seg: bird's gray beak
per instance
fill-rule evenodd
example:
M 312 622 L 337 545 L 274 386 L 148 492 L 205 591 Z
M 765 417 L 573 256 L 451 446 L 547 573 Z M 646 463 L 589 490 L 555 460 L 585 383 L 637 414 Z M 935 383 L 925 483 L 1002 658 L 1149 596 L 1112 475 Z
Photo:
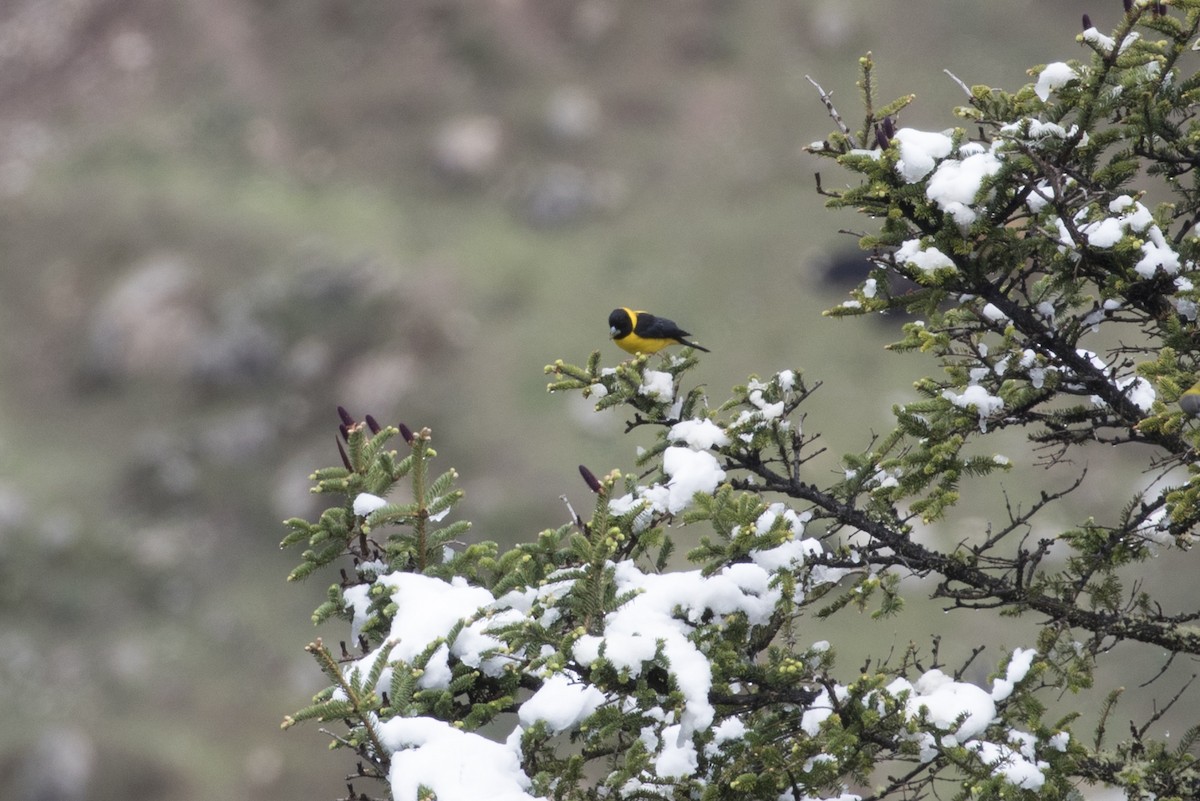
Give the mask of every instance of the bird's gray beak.
M 616 330 L 615 326 L 610 326 L 610 338 L 615 337 L 617 333 L 617 328 Z

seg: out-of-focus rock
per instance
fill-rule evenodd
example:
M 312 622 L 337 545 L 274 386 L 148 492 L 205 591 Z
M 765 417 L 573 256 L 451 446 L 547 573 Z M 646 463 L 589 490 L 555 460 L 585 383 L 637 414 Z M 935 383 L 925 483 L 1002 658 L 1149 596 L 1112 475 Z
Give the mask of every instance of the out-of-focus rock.
M 298 265 L 294 272 L 274 282 L 274 295 L 270 300 L 277 304 L 293 304 L 298 302 L 315 306 L 335 308 L 348 304 L 359 304 L 371 294 L 389 291 L 386 272 L 376 261 L 366 258 L 345 259 L 331 255 L 319 246 L 296 256 Z
M 6 536 L 9 532 L 28 524 L 30 518 L 30 505 L 24 493 L 14 485 L 4 481 L 0 481 L 0 547 L 2 547 Z
M 574 12 L 571 21 L 571 32 L 575 39 L 585 46 L 595 46 L 601 44 L 615 30 L 618 20 L 616 4 L 610 0 L 584 0 L 575 5 Z
M 569 164 L 558 163 L 550 165 L 531 178 L 523 194 L 522 203 L 523 216 L 531 226 L 541 228 L 550 228 L 579 222 L 594 214 L 614 211 L 622 205 L 627 195 L 626 182 L 616 173 L 590 174 L 582 168 Z
M 307 336 L 292 344 L 283 359 L 283 366 L 285 374 L 290 380 L 298 384 L 306 384 L 319 380 L 328 375 L 333 362 L 333 353 L 329 343 L 316 336 Z
M 104 740 L 98 740 L 77 725 L 56 725 L 45 730 L 37 740 L 24 747 L 12 750 L 0 757 L 0 781 L 4 782 L 2 797 L 14 801 L 93 801 L 97 799 L 179 799 L 195 797 L 181 776 L 161 761 L 152 757 L 120 751 Z
M 218 313 L 196 270 L 187 260 L 172 254 L 160 254 L 144 260 L 122 276 L 94 308 L 86 332 L 86 346 L 80 373 L 88 381 L 107 383 L 146 376 L 170 380 L 185 380 L 210 388 L 253 385 L 275 375 L 286 346 L 281 335 L 258 319 L 253 299 L 244 298 L 246 287 L 238 287 Z
M 457 117 L 450 120 L 437 132 L 433 145 L 433 164 L 440 174 L 452 182 L 469 184 L 481 181 L 494 173 L 498 165 L 503 145 L 503 131 L 499 120 L 495 116 L 479 114 Z
M 327 505 L 328 497 L 314 494 L 310 491 L 313 483 L 309 478 L 315 467 L 333 466 L 339 463 L 335 445 L 331 437 L 320 442 L 326 446 L 325 450 L 307 448 L 293 455 L 281 464 L 274 474 L 269 496 L 272 512 L 278 519 L 287 519 L 295 516 L 314 517 Z
M 814 47 L 829 52 L 838 51 L 850 45 L 853 37 L 858 34 L 862 26 L 854 8 L 842 2 L 822 2 L 812 6 L 809 15 L 807 28 L 809 33 L 809 39 Z
M 72 725 L 47 730 L 26 753 L 17 769 L 13 784 L 7 788 L 13 792 L 12 798 L 18 801 L 85 801 L 92 797 L 91 789 L 96 769 L 97 758 L 95 742 L 82 730 Z
M 121 277 L 95 308 L 87 325 L 85 356 L 81 368 L 84 378 L 104 382 L 151 374 L 181 377 L 187 374 L 195 360 L 199 343 L 208 329 L 198 278 L 193 267 L 175 254 L 158 254 L 133 267 Z
M 39 165 L 59 155 L 61 151 L 61 137 L 44 124 L 31 120 L 16 120 L 0 124 L 0 196 L 15 197 L 21 194 L 32 185 Z M 0 48 L 4 37 L 0 36 Z
M 130 73 L 143 71 L 153 63 L 155 54 L 153 46 L 148 36 L 140 30 L 132 29 L 126 29 L 113 36 L 109 43 L 109 55 L 115 66 L 124 72 Z
M 51 553 L 61 553 L 70 549 L 78 543 L 83 527 L 80 515 L 75 509 L 61 509 L 38 516 L 36 542 L 44 550 Z
M 552 140 L 563 143 L 569 143 L 588 139 L 595 135 L 599 127 L 601 119 L 601 110 L 599 102 L 593 94 L 584 88 L 576 86 L 567 86 L 560 88 L 551 94 L 546 104 L 544 112 L 545 127 Z
M 236 465 L 251 462 L 258 458 L 274 445 L 278 439 L 279 428 L 269 408 L 261 404 L 226 411 L 206 420 L 197 437 L 197 445 L 200 458 L 206 464 Z
M 279 366 L 284 349 L 282 339 L 277 333 L 251 317 L 246 310 L 225 315 L 197 344 L 191 378 L 204 386 L 223 387 L 255 384 L 271 377 Z
M 243 766 L 243 771 L 247 782 L 252 786 L 259 788 L 268 788 L 277 783 L 283 777 L 285 766 L 284 756 L 278 747 L 267 745 L 260 745 L 246 754 Z
M 586 172 L 577 166 L 566 164 L 553 164 L 535 178 L 529 189 L 525 205 L 526 219 L 535 227 L 551 227 L 577 221 L 592 209 L 591 188 Z
M 136 508 L 146 510 L 161 510 L 192 498 L 198 492 L 202 471 L 193 448 L 184 436 L 176 432 L 154 430 L 144 432 L 136 438 L 122 477 L 123 497 Z
M 384 420 L 393 413 L 399 403 L 415 385 L 418 366 L 417 359 L 409 353 L 375 352 L 359 356 L 348 367 L 340 383 L 344 393 L 346 407 L 364 410 Z

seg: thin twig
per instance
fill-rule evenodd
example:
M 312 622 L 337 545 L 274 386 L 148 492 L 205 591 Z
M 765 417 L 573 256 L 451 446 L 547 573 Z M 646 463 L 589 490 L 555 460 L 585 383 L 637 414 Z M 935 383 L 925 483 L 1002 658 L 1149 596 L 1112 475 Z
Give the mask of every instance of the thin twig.
M 973 97 L 970 89 L 964 82 L 948 69 L 944 69 L 943 72 L 953 80 L 964 92 L 969 98 Z
M 1171 653 L 1169 657 L 1156 674 L 1151 678 L 1139 685 L 1138 684 L 1139 689 L 1148 686 L 1159 678 L 1164 675 L 1173 663 L 1178 653 Z
M 851 136 L 851 132 L 849 128 L 845 123 L 833 104 L 831 94 L 827 92 L 810 76 L 806 74 L 806 78 L 817 90 L 821 100 L 827 109 L 830 116 L 843 134 L 847 136 Z
M 1160 709 L 1156 709 L 1150 717 L 1140 729 L 1134 729 L 1138 737 L 1144 737 L 1151 726 L 1165 715 L 1180 699 L 1186 692 L 1191 685 L 1197 678 L 1197 674 L 1193 674 L 1183 685 L 1175 695 Z M 1131 720 L 1131 728 L 1134 727 Z

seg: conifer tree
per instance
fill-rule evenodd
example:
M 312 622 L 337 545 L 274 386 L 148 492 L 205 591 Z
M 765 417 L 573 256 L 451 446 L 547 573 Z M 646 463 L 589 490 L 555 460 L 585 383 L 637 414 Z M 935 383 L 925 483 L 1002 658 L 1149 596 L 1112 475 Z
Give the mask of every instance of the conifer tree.
M 809 148 L 839 170 L 838 191 L 818 182 L 830 205 L 862 211 L 872 272 L 831 315 L 912 314 L 892 348 L 922 354 L 929 371 L 894 410 L 895 429 L 844 457 L 836 481 L 805 469 L 821 449 L 799 422 L 815 385 L 797 368 L 750 380 L 717 406 L 696 386 L 694 350 L 603 365 L 598 351 L 583 366 L 560 361 L 548 367 L 554 393 L 580 392 L 602 413 L 620 415 L 643 446 L 634 471 L 580 472 L 596 503 L 577 519 L 506 549 L 467 538 L 467 524 L 450 518 L 460 497 L 455 470 L 436 470 L 432 434 L 341 415 L 341 465 L 315 473 L 315 490 L 334 499 L 317 521 L 289 520 L 284 544 L 305 546 L 293 579 L 340 570 L 314 620 L 351 626 L 340 646 L 309 645 L 330 686 L 284 724 L 320 719 L 355 766 L 346 797 L 469 799 L 1076 799 L 1107 785 L 1134 799 L 1200 798 L 1199 727 L 1167 735 L 1163 716 L 1200 705 L 1189 680 L 1166 685 L 1170 664 L 1200 657 L 1200 605 L 1174 607 L 1143 578 L 1148 559 L 1166 553 L 1195 573 L 1192 543 L 1200 516 L 1200 425 L 1176 403 L 1200 375 L 1196 280 L 1200 243 L 1200 74 L 1195 70 L 1200 0 L 1137 1 L 1110 35 L 1084 21 L 1085 58 L 1035 67 L 1031 84 L 1014 91 L 966 85 L 958 129 L 923 133 L 898 124 L 909 97 L 877 107 L 870 56 L 861 60 L 864 120 L 853 128 L 821 93 L 838 130 Z M 976 648 L 960 665 L 940 662 L 937 639 L 854 666 L 837 659 L 838 642 L 807 638 L 804 622 L 867 610 L 884 619 L 902 610 L 912 575 L 931 581 L 934 598 L 983 633 L 995 615 L 1022 616 L 1038 624 L 1033 640 L 1002 655 Z M 1103 686 L 1098 671 L 1121 644 L 1162 675 L 1154 709 L 1120 718 L 1120 686 Z M 1096 479 L 1085 466 L 1097 447 L 1147 473 L 1140 486 L 1105 485 L 1107 502 L 1067 521 L 1072 494 Z M 1027 496 L 1012 495 L 1002 476 L 1041 470 L 1048 477 Z M 998 457 L 993 441 L 1020 433 L 1031 447 Z M 1005 513 L 983 525 L 971 511 L 1000 497 Z M 1075 710 L 1098 710 L 1097 723 L 1053 708 L 1065 694 Z M 968 664 L 988 659 L 986 679 L 966 680 Z M 955 530 L 948 546 L 930 530 Z

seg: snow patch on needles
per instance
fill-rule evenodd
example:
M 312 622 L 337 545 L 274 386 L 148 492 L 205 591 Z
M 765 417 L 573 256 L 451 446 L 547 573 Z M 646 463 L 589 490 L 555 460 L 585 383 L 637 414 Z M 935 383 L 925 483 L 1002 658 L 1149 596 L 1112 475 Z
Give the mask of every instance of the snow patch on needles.
M 978 385 L 969 386 L 960 394 L 950 389 L 943 390 L 942 397 L 948 400 L 956 406 L 966 409 L 974 408 L 979 416 L 981 432 L 986 433 L 988 419 L 1004 409 L 1004 400 L 998 396 L 992 395 L 983 387 Z
M 651 504 L 639 494 L 629 493 L 609 501 L 609 511 L 613 514 L 619 516 L 626 514 L 638 507 L 643 507 L 633 520 L 631 527 L 634 533 L 640 533 L 646 529 L 653 520 L 654 510 Z
M 542 721 L 549 731 L 556 734 L 574 728 L 598 709 L 606 700 L 605 695 L 593 686 L 561 673 L 549 677 L 533 695 L 519 707 L 518 716 L 520 723 L 527 727 Z
M 1049 143 L 1045 140 L 1057 139 L 1064 140 L 1074 136 L 1078 130 L 1077 126 L 1072 125 L 1070 129 L 1065 129 L 1059 124 L 1027 117 L 1005 125 L 1000 129 L 1003 134 L 1022 139 L 1029 144 L 1036 146 Z M 1086 144 L 1087 138 L 1086 132 L 1081 139 L 1080 144 Z
M 1110 248 L 1116 245 L 1129 231 L 1140 232 L 1153 222 L 1148 209 L 1127 195 L 1122 195 L 1109 203 L 1109 211 L 1118 215 L 1078 226 L 1079 230 L 1086 238 L 1089 245 L 1100 248 Z M 1133 211 L 1126 214 L 1121 213 L 1131 206 L 1135 207 Z
M 1121 195 L 1108 204 L 1108 211 L 1113 215 L 1089 222 L 1084 221 L 1089 209 L 1082 209 L 1075 217 L 1076 228 L 1089 246 L 1106 249 L 1114 247 L 1128 236 L 1137 236 L 1141 239 L 1140 246 L 1143 256 L 1134 266 L 1135 271 L 1144 278 L 1149 278 L 1159 272 L 1175 276 L 1181 269 L 1180 257 L 1167 240 L 1159 226 L 1154 223 L 1152 214 L 1146 206 L 1127 195 Z M 1060 220 L 1056 220 L 1062 244 L 1072 248 L 1076 246 L 1066 225 Z
M 973 207 L 985 179 L 997 173 L 1001 166 L 1001 161 L 991 152 L 979 152 L 959 160 L 949 159 L 940 163 L 929 182 L 926 191 L 927 197 L 946 213 L 950 214 L 960 228 L 969 227 L 978 217 Z
M 779 591 L 770 587 L 770 573 L 751 564 L 732 565 L 707 578 L 699 570 L 664 574 L 643 573 L 629 561 L 615 564 L 614 578 L 617 594 L 638 593 L 631 601 L 606 616 L 603 635 L 582 635 L 573 646 L 573 657 L 586 666 L 603 657 L 619 669 L 639 676 L 647 662 L 654 659 L 660 648 L 685 703 L 672 746 L 694 753 L 693 734 L 711 727 L 716 712 L 707 697 L 712 685 L 711 665 L 689 636 L 708 612 L 721 616 L 743 613 L 752 626 L 767 623 L 779 598 Z M 674 760 L 686 755 L 671 752 Z
M 1026 206 L 1035 214 L 1041 211 L 1055 195 L 1053 187 L 1047 181 L 1040 181 L 1033 189 L 1028 196 L 1026 202 Z
M 1171 275 L 1178 273 L 1181 265 L 1180 257 L 1168 243 L 1159 226 L 1152 226 L 1147 233 L 1147 241 L 1143 242 L 1141 249 L 1144 255 L 1134 266 L 1135 271 L 1144 278 L 1149 278 L 1159 271 Z
M 1053 62 L 1045 66 L 1039 75 L 1034 89 L 1035 93 L 1043 102 L 1047 101 L 1051 92 L 1055 91 L 1078 77 L 1076 70 L 1064 62 Z
M 821 724 L 833 714 L 834 703 L 831 699 L 828 688 L 822 687 L 819 694 L 801 716 L 800 728 L 811 737 L 815 737 L 819 734 Z M 837 701 L 841 701 L 848 697 L 848 691 L 840 685 L 835 685 L 834 692 Z
M 689 447 L 696 450 L 707 450 L 717 447 L 723 447 L 729 445 L 731 441 L 722 429 L 711 420 L 701 419 L 692 419 L 675 424 L 668 433 L 668 440 L 675 442 L 683 442 Z
M 364 492 L 356 496 L 353 503 L 353 511 L 355 515 L 364 517 L 370 514 L 374 511 L 387 505 L 388 502 L 383 498 L 369 493 Z
M 646 370 L 643 376 L 643 381 L 638 393 L 664 403 L 670 403 L 674 398 L 674 382 L 670 373 L 660 371 Z
M 972 741 L 966 743 L 966 747 L 977 754 L 980 760 L 1011 784 L 1025 790 L 1040 790 L 1045 782 L 1044 769 L 1049 767 L 1049 762 L 1034 760 L 1033 743 L 1029 741 L 1027 755 L 1024 747 L 1015 749 L 1008 745 L 985 741 Z M 1024 735 L 1032 740 L 1031 735 L 1014 731 L 1013 735 Z
M 765 399 L 762 389 L 752 387 L 748 397 L 750 403 L 759 409 L 764 420 L 770 420 L 782 417 L 784 409 L 784 404 L 782 400 L 774 403 L 768 403 Z
M 635 678 L 652 665 L 667 670 L 684 703 L 675 709 L 646 709 L 640 739 L 649 752 L 652 767 L 625 787 L 658 786 L 660 782 L 697 776 L 700 761 L 696 733 L 712 731 L 705 755 L 716 758 L 721 743 L 742 739 L 747 726 L 736 718 L 719 719 L 709 697 L 713 681 L 712 664 L 692 637 L 712 618 L 741 615 L 751 627 L 768 624 L 782 597 L 771 579 L 777 569 L 794 569 L 778 560 L 769 566 L 756 562 L 733 564 L 708 577 L 698 570 L 662 574 L 644 572 L 628 560 L 611 565 L 615 593 L 630 600 L 604 617 L 601 633 L 581 635 L 571 646 L 571 662 L 589 666 L 602 659 Z M 416 801 L 424 786 L 443 801 L 473 801 L 478 798 L 533 801 L 530 778 L 521 769 L 521 744 L 526 728 L 540 724 L 552 735 L 577 730 L 605 706 L 622 700 L 586 682 L 583 673 L 569 667 L 542 677 L 540 687 L 518 708 L 517 723 L 500 743 L 429 717 L 395 718 L 375 725 L 380 744 L 391 753 L 390 783 L 393 798 Z M 997 703 L 1008 699 L 1016 685 L 1027 676 L 1037 655 L 1033 649 L 1016 649 L 991 693 L 932 669 L 913 682 L 898 677 L 882 692 L 905 699 L 900 713 L 925 729 L 912 735 L 927 763 L 949 747 L 962 745 L 1014 786 L 1035 791 L 1043 785 L 1046 763 L 1037 759 L 1037 748 L 1066 749 L 1070 737 L 1061 733 L 1040 741 L 1030 734 L 1010 728 L 987 740 L 983 735 L 997 722 Z M 559 580 L 509 592 L 496 602 L 486 590 L 415 574 L 387 574 L 375 582 L 391 589 L 397 611 L 388 645 L 392 659 L 418 653 L 460 620 L 471 621 L 448 647 L 455 656 L 488 672 L 486 652 L 499 644 L 488 633 L 526 621 L 534 609 L 545 609 L 575 582 L 567 570 Z M 833 698 L 844 704 L 850 695 L 845 687 L 820 687 L 818 697 L 800 714 L 799 727 L 814 737 L 833 710 Z M 754 532 L 761 537 L 786 522 L 789 546 L 795 543 L 809 517 L 776 502 L 755 521 Z M 358 621 L 370 606 L 364 587 L 346 590 Z M 821 551 L 818 541 L 800 541 L 798 555 Z M 536 655 L 515 653 L 506 658 L 519 661 Z M 828 648 L 828 643 L 813 643 L 813 652 Z M 881 704 L 878 695 L 866 703 Z
M 663 469 L 669 478 L 665 485 L 657 484 L 645 489 L 642 494 L 657 510 L 676 514 L 691 505 L 693 496 L 699 492 L 711 494 L 724 479 L 726 474 L 712 454 L 706 451 L 695 451 L 690 448 L 677 446 L 667 448 L 663 456 Z
M 1004 677 L 996 680 L 991 694 L 972 684 L 956 681 L 938 669 L 929 670 L 913 683 L 899 677 L 886 686 L 885 692 L 895 698 L 904 697 L 904 713 L 915 721 L 925 720 L 943 734 L 937 735 L 927 729 L 914 734 L 911 738 L 920 745 L 920 760 L 928 762 L 941 755 L 943 748 L 961 746 L 976 754 L 981 762 L 1016 787 L 1029 790 L 1039 790 L 1045 782 L 1044 771 L 1049 763 L 1037 759 L 1038 738 L 1031 733 L 1009 728 L 997 739 L 983 739 L 984 733 L 998 720 L 996 703 L 1007 699 L 1016 685 L 1027 676 L 1037 652 L 1033 649 L 1018 648 L 1011 655 Z M 1069 734 L 1060 733 L 1047 738 L 1041 745 L 1060 751 L 1066 750 Z
M 806 524 L 812 517 L 812 513 L 810 509 L 802 513 L 798 513 L 794 510 L 787 507 L 781 502 L 776 502 L 769 505 L 767 509 L 759 516 L 755 523 L 755 532 L 760 535 L 767 533 L 775 525 L 776 521 L 782 518 L 790 535 L 802 534 Z
M 994 701 L 1001 702 L 1008 698 L 1017 684 L 1027 675 L 1037 654 L 1036 649 L 1017 648 L 1013 652 L 1008 664 L 1005 676 L 994 680 L 991 696 Z
M 982 734 L 996 717 L 996 708 L 992 697 L 983 689 L 972 684 L 955 681 L 936 667 L 925 673 L 913 684 L 902 678 L 895 679 L 887 687 L 888 692 L 895 696 L 907 690 L 906 712 L 913 718 L 923 714 L 936 728 L 949 733 L 942 739 L 945 745 L 961 744 Z M 922 759 L 928 762 L 925 751 L 923 748 Z M 952 737 L 955 742 L 947 741 Z
M 1094 25 L 1082 32 L 1082 39 L 1092 45 L 1106 55 L 1111 53 L 1116 45 L 1115 39 L 1100 32 Z M 1121 42 L 1118 53 L 1122 53 L 1141 37 L 1138 32 L 1129 32 Z
M 811 511 L 799 513 L 780 502 L 772 503 L 755 522 L 755 533 L 760 536 L 768 533 L 781 518 L 785 523 L 787 540 L 772 548 L 751 550 L 749 555 L 755 565 L 769 571 L 777 571 L 781 569 L 793 569 L 804 564 L 808 556 L 822 553 L 823 549 L 820 542 L 814 538 L 800 539 L 807 523 L 812 517 Z M 828 580 L 838 580 L 845 572 L 836 577 L 826 576 Z
M 1007 322 L 1010 318 L 995 305 L 991 303 L 987 303 L 983 308 L 981 312 L 985 318 L 993 322 Z
M 934 170 L 937 160 L 945 158 L 952 152 L 953 144 L 951 137 L 947 134 L 921 131 L 909 128 L 903 128 L 895 132 L 894 141 L 898 143 L 900 157 L 896 165 L 897 172 L 907 183 L 916 183 Z
M 736 419 L 730 423 L 728 428 L 744 441 L 749 442 L 752 438 L 752 431 L 775 425 L 780 429 L 787 429 L 791 427 L 791 421 L 783 419 L 786 406 L 785 401 L 769 402 L 765 393 L 772 385 L 753 379 L 747 385 L 747 399 L 754 408 L 741 411 Z M 779 374 L 780 387 L 787 391 L 794 385 L 795 375 L 790 370 Z
M 1116 385 L 1125 395 L 1131 401 L 1144 413 L 1149 413 L 1157 394 L 1150 382 L 1139 376 L 1129 376 L 1115 380 Z M 1098 396 L 1092 396 L 1091 400 L 1095 406 L 1102 407 L 1106 405 Z
M 925 248 L 920 239 L 912 239 L 904 242 L 894 255 L 897 262 L 914 267 L 926 273 L 932 274 L 943 270 L 956 271 L 957 269 L 953 261 L 945 254 L 935 247 Z
M 420 574 L 395 572 L 379 577 L 373 585 L 358 585 L 345 590 L 344 596 L 353 613 L 352 639 L 356 639 L 369 614 L 372 599 L 369 595 L 370 586 L 382 586 L 391 589 L 391 599 L 398 609 L 391 623 L 388 641 L 380 648 L 391 648 L 388 661 L 402 660 L 411 663 L 431 644 L 462 620 L 472 620 L 482 608 L 490 606 L 496 600 L 488 590 L 467 584 L 464 578 L 456 577 L 450 582 Z M 477 620 L 466 626 L 452 643 L 441 645 L 429 661 L 418 683 L 424 688 L 446 688 L 451 680 L 449 661 L 451 655 L 491 676 L 499 676 L 502 670 L 501 661 L 484 654 L 503 645 L 499 640 L 485 633 L 486 620 Z M 358 670 L 365 676 L 378 654 L 379 649 L 346 666 L 347 671 Z
M 395 801 L 417 801 L 422 787 L 430 788 L 440 801 L 474 801 L 485 798 L 495 801 L 536 801 L 527 791 L 533 784 L 520 768 L 519 747 L 495 742 L 479 735 L 462 731 L 442 721 L 424 717 L 411 718 L 394 718 L 379 725 L 377 732 L 382 745 L 392 752 L 388 778 Z
M 896 132 L 894 139 L 898 146 L 899 156 L 896 166 L 897 173 L 908 183 L 916 183 L 932 173 L 926 189 L 927 197 L 955 220 L 960 227 L 966 228 L 978 218 L 973 207 L 985 179 L 997 173 L 1002 165 L 1001 159 L 994 151 L 976 143 L 966 143 L 958 148 L 957 158 L 949 158 L 954 151 L 953 139 L 948 134 L 921 131 L 905 128 Z
M 1197 318 L 1198 305 L 1195 300 L 1179 297 L 1174 297 L 1171 301 L 1179 313 L 1186 318 L 1193 321 Z M 1177 276 L 1174 281 L 1177 291 L 1182 292 L 1190 292 L 1194 290 L 1194 285 L 1192 281 L 1182 276 Z M 1190 271 L 1195 269 L 1195 263 L 1189 263 L 1187 269 Z
M 1076 351 L 1077 355 L 1086 359 L 1095 370 L 1105 373 L 1107 379 L 1144 413 L 1149 413 L 1157 396 L 1152 384 L 1141 376 L 1129 375 L 1118 377 L 1114 376 L 1108 365 L 1094 352 L 1081 348 Z M 1098 408 L 1103 408 L 1108 404 L 1098 395 L 1093 394 L 1090 398 L 1091 403 Z M 1081 384 L 1073 384 L 1069 386 L 1079 387 Z

